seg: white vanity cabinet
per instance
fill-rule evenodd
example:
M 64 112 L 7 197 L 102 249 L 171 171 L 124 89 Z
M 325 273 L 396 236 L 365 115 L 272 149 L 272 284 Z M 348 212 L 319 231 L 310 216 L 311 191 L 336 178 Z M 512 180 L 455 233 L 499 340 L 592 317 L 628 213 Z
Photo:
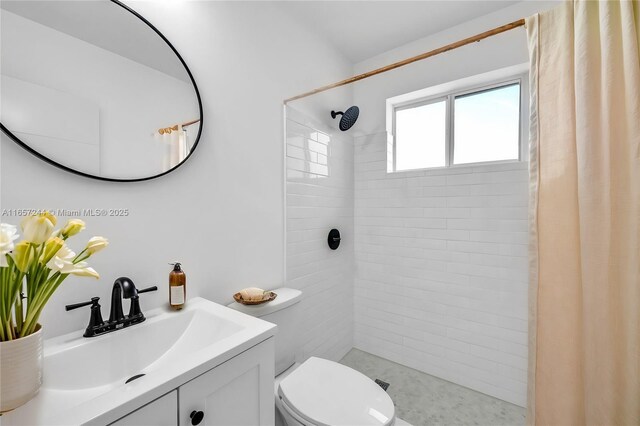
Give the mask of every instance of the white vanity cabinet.
M 175 390 L 127 415 L 115 422 L 111 426 L 158 426 L 167 426 L 212 425 L 227 426 L 244 425 L 248 426 L 273 425 L 275 416 L 274 390 L 274 339 L 270 338 L 180 386 Z
M 179 426 L 198 425 L 196 416 L 200 417 L 199 412 L 203 413 L 202 425 L 209 426 L 213 425 L 236 426 L 273 425 L 275 416 L 274 384 L 274 355 L 273 338 L 231 359 L 223 364 L 185 384 L 179 388 Z M 191 418 L 192 413 L 196 421 Z

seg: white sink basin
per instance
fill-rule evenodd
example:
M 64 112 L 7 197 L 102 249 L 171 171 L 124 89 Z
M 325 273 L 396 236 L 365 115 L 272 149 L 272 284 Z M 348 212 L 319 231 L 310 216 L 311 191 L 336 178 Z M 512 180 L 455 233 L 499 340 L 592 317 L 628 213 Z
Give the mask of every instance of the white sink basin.
M 100 337 L 83 338 L 80 331 L 45 341 L 43 385 L 37 397 L 22 407 L 1 417 L 3 425 L 108 423 L 173 389 L 275 334 L 274 325 L 201 298 L 196 298 L 189 301 L 185 309 L 177 312 L 162 308 L 146 312 L 147 321 Z M 145 375 L 126 384 L 127 380 L 139 374 Z
M 57 345 L 55 341 L 50 341 L 46 351 L 44 364 L 45 378 L 43 388 L 63 390 L 85 390 L 107 385 L 116 386 L 124 384 L 126 380 L 137 374 L 149 374 L 155 370 L 169 367 L 172 361 L 179 362 L 187 356 L 234 334 L 243 329 L 241 325 L 215 315 L 203 308 L 207 305 L 201 303 L 198 309 L 193 309 L 178 313 L 161 313 L 149 318 L 143 323 L 111 334 L 106 338 L 75 338 L 70 342 Z

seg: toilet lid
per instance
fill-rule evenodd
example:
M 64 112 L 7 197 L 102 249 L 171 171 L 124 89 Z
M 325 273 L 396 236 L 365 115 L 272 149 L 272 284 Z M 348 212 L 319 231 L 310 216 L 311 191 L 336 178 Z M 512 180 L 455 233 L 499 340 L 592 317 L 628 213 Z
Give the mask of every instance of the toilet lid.
M 331 426 L 348 425 L 374 425 L 379 426 L 392 424 L 395 414 L 394 404 L 386 392 L 373 381 L 364 375 L 346 366 L 322 358 L 311 357 L 280 382 L 278 394 L 285 404 L 299 416 L 316 425 Z

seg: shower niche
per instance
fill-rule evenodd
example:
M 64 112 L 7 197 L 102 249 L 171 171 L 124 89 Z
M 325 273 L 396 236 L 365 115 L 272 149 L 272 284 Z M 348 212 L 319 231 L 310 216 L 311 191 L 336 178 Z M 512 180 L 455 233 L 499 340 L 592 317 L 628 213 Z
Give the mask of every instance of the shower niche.
M 185 62 L 168 39 L 141 15 L 120 2 L 105 0 L 78 2 L 54 1 L 2 1 L 0 5 L 1 102 L 0 125 L 4 135 L 35 156 L 61 169 L 87 177 L 112 181 L 137 181 L 159 177 L 179 167 L 191 156 L 197 146 L 202 128 L 202 104 L 195 81 Z

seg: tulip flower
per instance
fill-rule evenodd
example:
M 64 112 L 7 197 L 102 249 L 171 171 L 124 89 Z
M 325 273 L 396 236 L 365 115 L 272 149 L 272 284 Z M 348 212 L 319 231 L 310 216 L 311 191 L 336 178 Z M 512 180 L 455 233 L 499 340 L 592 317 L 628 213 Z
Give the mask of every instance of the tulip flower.
M 58 252 L 65 244 L 63 239 L 59 237 L 50 237 L 45 244 L 43 253 L 40 260 L 41 263 L 46 265 Z
M 67 272 L 73 275 L 83 277 L 92 277 L 98 279 L 100 278 L 99 274 L 85 262 L 81 262 L 74 264 L 75 268 Z
M 21 241 L 20 243 L 16 244 L 12 254 L 15 263 L 17 268 L 22 272 L 27 272 L 31 263 L 34 254 L 29 241 Z
M 0 267 L 4 267 L 8 266 L 6 258 L 6 254 L 10 253 L 14 248 L 14 241 L 19 237 L 17 234 L 17 229 L 15 226 L 3 223 L 0 223 Z
M 85 250 L 91 255 L 92 255 L 103 249 L 108 246 L 109 242 L 106 238 L 100 236 L 96 236 L 91 238 L 88 242 Z
M 85 222 L 79 219 L 72 219 L 67 222 L 64 228 L 60 229 L 60 234 L 65 241 L 69 237 L 73 236 L 85 229 Z
M 21 225 L 23 232 L 24 239 L 29 242 L 35 245 L 39 245 L 46 241 L 51 235 L 56 222 L 57 222 L 56 218 L 49 213 L 44 213 L 26 217 L 22 220 Z

